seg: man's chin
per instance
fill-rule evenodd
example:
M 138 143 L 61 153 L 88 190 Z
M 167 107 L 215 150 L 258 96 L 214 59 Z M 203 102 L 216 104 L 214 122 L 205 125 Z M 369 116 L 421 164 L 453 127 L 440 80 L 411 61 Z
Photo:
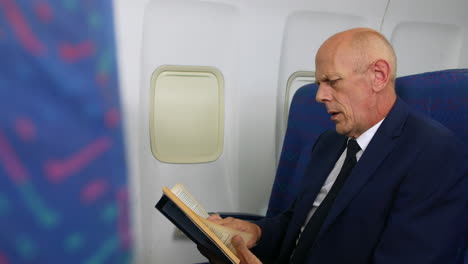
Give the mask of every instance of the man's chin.
M 349 130 L 344 128 L 338 124 L 336 124 L 335 129 L 337 133 L 342 135 L 347 136 L 351 133 L 350 132 Z

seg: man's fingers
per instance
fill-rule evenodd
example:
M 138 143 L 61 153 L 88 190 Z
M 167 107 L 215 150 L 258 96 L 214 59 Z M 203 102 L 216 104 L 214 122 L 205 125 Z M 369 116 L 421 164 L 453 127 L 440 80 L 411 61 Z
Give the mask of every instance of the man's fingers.
M 254 246 L 256 242 L 260 239 L 261 235 L 261 230 L 259 226 L 255 224 L 242 220 L 231 217 L 223 218 L 216 214 L 212 214 L 206 219 L 217 224 L 248 233 L 251 235 L 251 238 L 246 241 L 248 248 L 250 248 Z
M 211 221 L 218 220 L 222 220 L 222 218 L 217 214 L 212 214 L 206 219 Z
M 244 241 L 240 236 L 237 235 L 233 237 L 232 242 L 233 245 L 237 252 L 238 256 L 241 260 L 240 264 L 262 264 L 260 260 L 248 249 Z
M 214 222 L 220 225 L 227 226 L 228 226 L 235 229 L 239 229 L 242 227 L 242 223 L 236 219 L 231 217 L 224 218 L 224 219 L 220 217 L 220 216 L 216 214 L 212 214 L 206 219 L 212 222 Z
M 220 225 L 227 226 L 231 228 L 236 229 L 242 231 L 247 231 L 245 224 L 245 222 L 235 218 L 229 217 L 223 219 L 217 215 L 213 216 L 211 216 L 207 218 L 207 219 Z

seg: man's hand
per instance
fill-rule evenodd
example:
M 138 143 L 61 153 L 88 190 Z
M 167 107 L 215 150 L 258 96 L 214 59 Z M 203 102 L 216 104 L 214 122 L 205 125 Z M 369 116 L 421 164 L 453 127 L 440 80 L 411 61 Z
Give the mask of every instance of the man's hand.
M 207 219 L 220 225 L 221 225 L 241 231 L 246 232 L 252 234 L 252 238 L 246 243 L 247 248 L 252 248 L 259 240 L 261 236 L 261 229 L 258 225 L 242 220 L 230 217 L 223 219 L 218 215 L 216 214 L 212 214 L 214 215 L 210 215 Z
M 252 234 L 252 238 L 246 243 L 240 236 L 234 236 L 232 240 L 233 245 L 237 252 L 238 257 L 241 261 L 240 264 L 261 264 L 260 260 L 248 249 L 252 248 L 259 240 L 261 236 L 261 230 L 259 226 L 255 224 L 242 220 L 229 217 L 222 219 L 218 214 L 213 214 L 208 217 L 207 220 L 211 221 L 224 226 Z M 203 248 L 198 246 L 199 251 L 206 257 L 209 259 L 210 263 L 215 264 L 219 264 L 223 263 L 219 257 L 214 255 L 210 254 L 210 252 Z
M 232 244 L 236 250 L 238 256 L 240 260 L 240 264 L 262 264 L 262 263 L 247 247 L 243 239 L 239 236 L 234 236 L 232 240 Z

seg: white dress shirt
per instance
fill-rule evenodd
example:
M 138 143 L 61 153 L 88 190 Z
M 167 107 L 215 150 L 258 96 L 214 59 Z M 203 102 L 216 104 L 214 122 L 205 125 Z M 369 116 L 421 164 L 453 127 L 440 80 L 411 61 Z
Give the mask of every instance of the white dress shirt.
M 321 203 L 325 198 L 328 193 L 332 187 L 344 163 L 346 157 L 347 147 L 341 155 L 335 164 L 334 167 L 330 173 L 313 203 L 313 206 L 308 215 L 301 229 L 301 234 L 305 227 L 312 216 Z M 384 119 L 382 120 L 369 129 L 357 138 L 356 140 L 361 149 L 356 154 L 356 160 L 358 161 L 367 147 L 373 137 L 380 126 Z M 300 235 L 296 241 L 297 244 Z

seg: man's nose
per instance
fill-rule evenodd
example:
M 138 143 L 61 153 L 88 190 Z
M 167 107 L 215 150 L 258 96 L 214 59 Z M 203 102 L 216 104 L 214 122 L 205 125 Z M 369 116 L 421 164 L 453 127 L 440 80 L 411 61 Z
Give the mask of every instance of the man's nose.
M 320 82 L 316 95 L 316 101 L 320 103 L 324 103 L 330 101 L 332 98 L 331 92 L 330 88 L 328 84 L 322 82 L 321 84 Z

